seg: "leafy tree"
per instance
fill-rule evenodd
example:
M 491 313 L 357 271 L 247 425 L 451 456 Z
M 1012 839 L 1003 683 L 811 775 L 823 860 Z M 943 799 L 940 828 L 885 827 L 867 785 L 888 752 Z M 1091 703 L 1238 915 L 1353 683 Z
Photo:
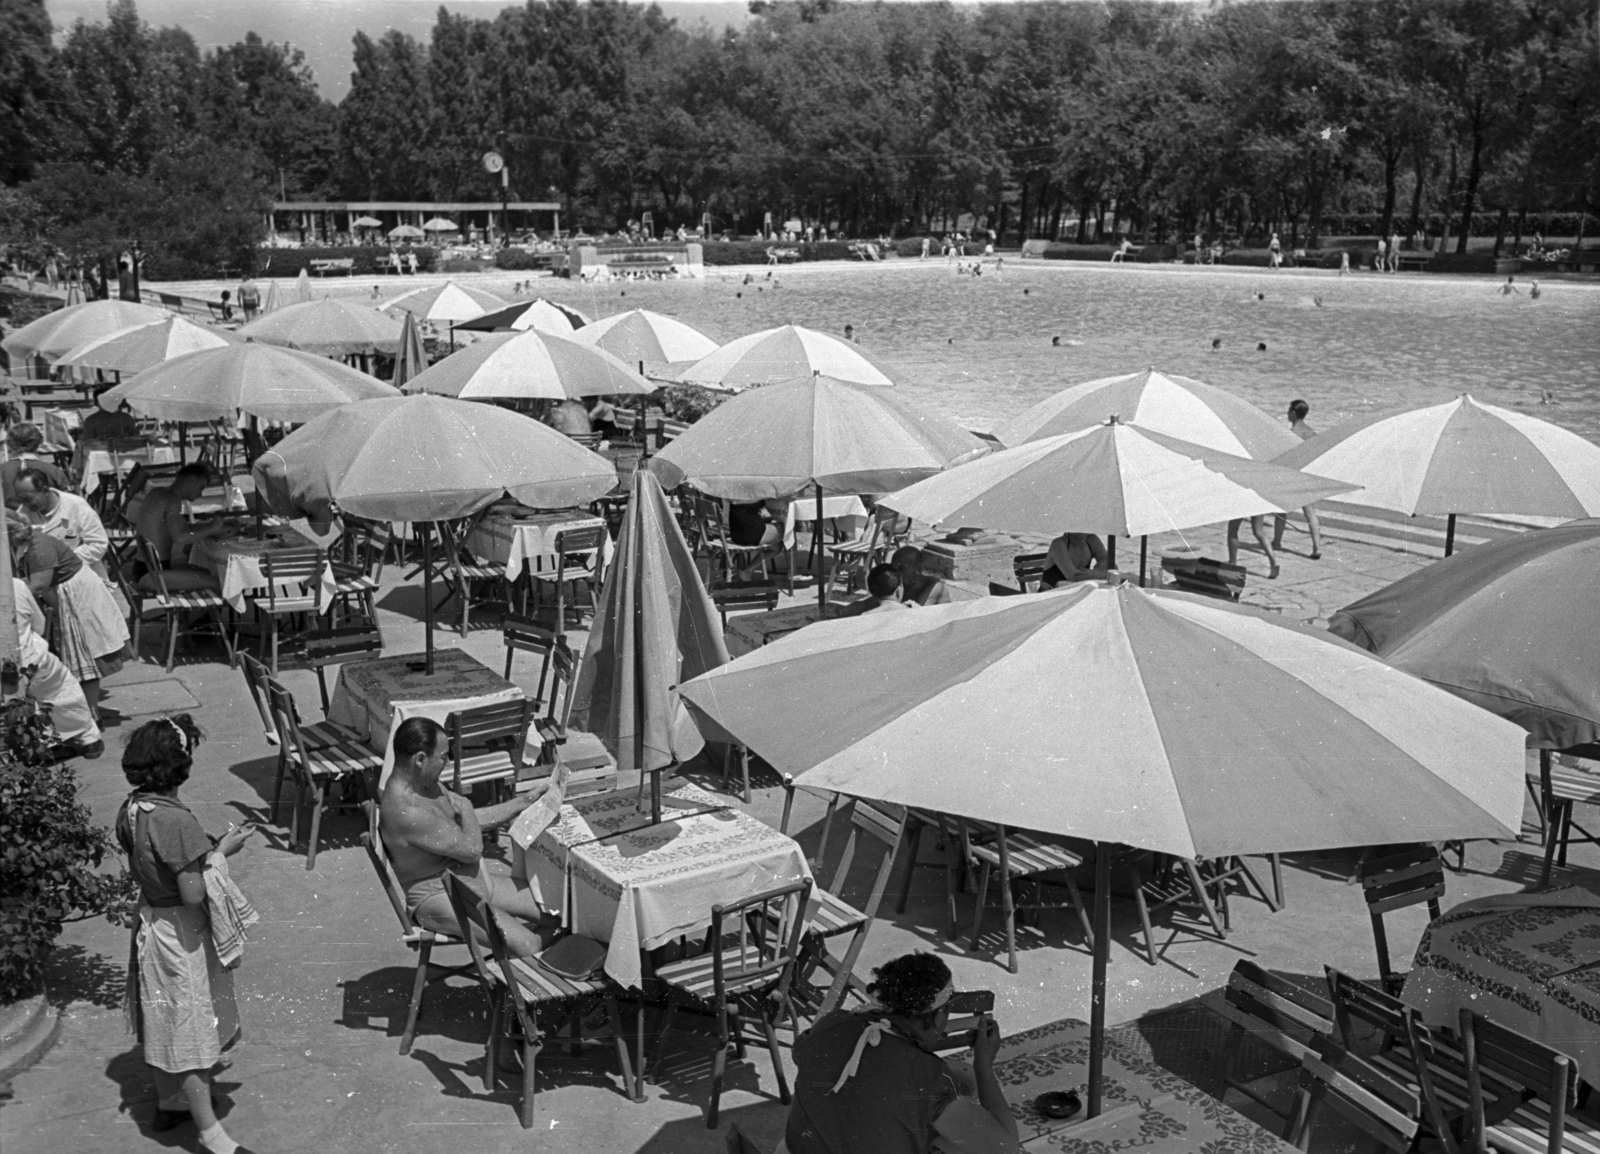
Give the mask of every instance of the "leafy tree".
M 0 4 L 0 143 L 0 184 L 11 185 L 29 177 L 45 143 L 49 116 L 47 104 L 53 85 L 53 50 L 51 44 L 51 25 L 43 0 L 7 0 Z

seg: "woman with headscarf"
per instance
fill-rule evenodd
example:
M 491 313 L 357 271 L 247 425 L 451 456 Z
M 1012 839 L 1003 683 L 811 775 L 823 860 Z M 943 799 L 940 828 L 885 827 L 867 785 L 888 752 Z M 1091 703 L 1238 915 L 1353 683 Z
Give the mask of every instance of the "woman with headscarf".
M 211 1072 L 240 1034 L 232 977 L 217 949 L 217 886 L 230 891 L 225 857 L 238 853 L 254 830 L 252 826 L 231 827 L 219 840 L 207 835 L 190 809 L 178 797 L 179 787 L 188 779 L 201 733 L 188 714 L 149 721 L 133 733 L 123 754 L 123 771 L 133 790 L 116 816 L 116 834 L 141 893 L 133 928 L 126 1009 L 156 1080 L 159 1099 L 153 1129 L 168 1130 L 193 1117 L 203 1148 L 216 1154 L 250 1153 L 230 1138 L 217 1118 L 211 1096 Z

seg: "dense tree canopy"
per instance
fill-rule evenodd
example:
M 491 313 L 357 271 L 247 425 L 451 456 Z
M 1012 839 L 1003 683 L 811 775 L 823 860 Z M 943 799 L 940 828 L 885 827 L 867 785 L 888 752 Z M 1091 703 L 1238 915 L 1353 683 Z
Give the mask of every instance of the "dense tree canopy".
M 751 0 L 752 21 L 720 35 L 680 29 L 656 8 L 607 0 L 530 0 L 487 21 L 440 11 L 427 44 L 397 31 L 354 37 L 350 91 L 338 107 L 321 98 L 298 50 L 255 38 L 202 55 L 186 32 L 143 25 L 131 0 L 113 0 L 104 24 L 76 24 L 55 49 L 41 0 L 0 0 L 0 179 L 29 193 L 64 232 L 173 249 L 154 196 L 224 217 L 195 230 L 245 245 L 263 201 L 278 194 L 401 199 L 498 199 L 499 185 L 478 163 L 489 147 L 507 156 L 513 197 L 561 197 L 581 224 L 612 228 L 649 210 L 660 221 L 753 232 L 767 211 L 861 233 L 925 231 L 975 219 L 1009 237 L 1086 235 L 1114 226 L 1158 236 L 1277 228 L 1298 242 L 1316 237 L 1333 219 L 1365 214 L 1373 231 L 1445 230 L 1461 246 L 1469 233 L 1531 233 L 1545 214 L 1600 209 L 1600 54 L 1590 0 L 1326 0 L 1224 4 L 1069 3 L 888 5 L 817 0 Z M 148 207 L 148 215 L 111 204 L 110 189 Z

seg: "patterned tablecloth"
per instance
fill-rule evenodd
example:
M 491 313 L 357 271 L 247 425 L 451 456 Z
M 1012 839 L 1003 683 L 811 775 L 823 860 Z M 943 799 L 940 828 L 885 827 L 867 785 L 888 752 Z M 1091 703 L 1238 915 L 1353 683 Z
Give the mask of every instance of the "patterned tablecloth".
M 637 812 L 637 791 L 628 789 L 582 798 L 563 806 L 559 818 L 539 835 L 518 864 L 526 869 L 532 889 L 546 907 L 560 912 L 574 931 L 611 944 L 604 970 L 625 987 L 639 987 L 642 971 L 640 953 L 683 935 L 695 936 L 709 925 L 712 904 L 737 900 L 811 876 L 804 854 L 794 840 L 736 809 L 724 809 L 596 842 L 592 839 L 649 823 L 649 814 Z M 724 804 L 722 799 L 681 781 L 664 790 L 663 816 Z
M 769 612 L 746 613 L 729 616 L 725 633 L 725 640 L 731 657 L 737 657 L 750 652 L 820 619 L 819 607 L 815 601 L 804 602 Z M 829 618 L 837 617 L 846 606 L 862 597 L 858 595 L 838 600 L 829 598 Z
M 385 754 L 378 787 L 386 782 L 393 765 L 390 736 L 401 721 L 421 715 L 442 723 L 454 711 L 523 698 L 522 690 L 460 649 L 436 649 L 432 676 L 423 673 L 424 654 L 419 652 L 342 665 L 329 705 L 328 718 L 366 735 L 370 748 Z
M 1403 1000 L 1421 1010 L 1427 1022 L 1456 1028 L 1460 1009 L 1469 1008 L 1502 1025 L 1522 1032 L 1574 1058 L 1580 1075 L 1591 1082 L 1600 1072 L 1600 896 L 1576 886 L 1538 894 L 1507 894 L 1465 902 L 1448 911 L 1426 929 L 1404 989 Z
M 153 445 L 142 448 L 118 450 L 113 464 L 113 454 L 106 448 L 79 445 L 78 451 L 80 458 L 79 472 L 82 478 L 85 496 L 99 489 L 101 474 L 115 471 L 125 475 L 137 464 L 157 465 L 175 463 L 180 459 L 177 449 L 164 445 Z
M 1008 1037 L 1002 1044 L 996 1063 L 996 1074 L 1027 1150 L 1098 1154 L 1114 1151 L 1142 1151 L 1154 1154 L 1197 1154 L 1204 1151 L 1226 1151 L 1230 1154 L 1277 1154 L 1293 1149 L 1289 1145 L 1186 1080 L 1151 1061 L 1148 1056 L 1120 1043 L 1114 1030 L 1107 1033 L 1101 1118 L 1050 1119 L 1033 1108 L 1036 1097 L 1048 1091 L 1077 1090 L 1085 1102 L 1090 1030 L 1086 1023 L 1069 1018 Z
M 535 571 L 555 568 L 557 563 L 555 552 L 557 534 L 563 531 L 605 526 L 604 519 L 574 510 L 508 513 L 491 511 L 479 518 L 465 538 L 466 547 L 475 556 L 485 561 L 505 564 L 508 578 L 515 580 L 528 565 Z M 605 539 L 603 563 L 610 564 L 612 545 L 608 535 Z
M 196 543 L 191 549 L 191 563 L 209 568 L 216 573 L 222 587 L 222 597 L 237 611 L 244 611 L 246 592 L 265 588 L 267 584 L 261 557 L 270 552 L 316 547 L 317 543 L 289 529 L 273 529 L 260 539 L 253 536 L 208 538 Z M 318 612 L 326 612 L 336 591 L 336 583 L 330 567 L 324 566 L 318 597 Z

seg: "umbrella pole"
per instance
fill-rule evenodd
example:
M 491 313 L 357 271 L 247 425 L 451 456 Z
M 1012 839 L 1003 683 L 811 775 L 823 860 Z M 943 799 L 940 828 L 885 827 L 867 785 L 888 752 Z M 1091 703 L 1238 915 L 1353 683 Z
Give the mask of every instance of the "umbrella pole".
M 1107 540 L 1107 569 L 1116 569 L 1116 535 L 1108 535 Z
M 1111 845 L 1098 843 L 1096 849 L 1093 931 L 1092 994 L 1086 1118 L 1095 1118 L 1102 1112 L 1103 1055 L 1105 1040 L 1107 969 L 1110 939 Z
M 1444 557 L 1452 556 L 1456 524 L 1456 514 L 1452 513 L 1447 516 L 1447 528 L 1444 552 Z
M 187 465 L 187 422 L 178 421 L 179 439 L 180 464 Z
M 641 453 L 641 462 L 647 461 L 649 457 L 649 434 L 647 421 L 648 413 L 648 394 L 641 394 L 639 398 L 639 422 L 638 427 L 640 435 Z M 644 378 L 645 370 L 645 363 L 642 359 L 638 364 L 640 375 Z
M 816 486 L 816 517 L 813 527 L 813 544 L 816 554 L 815 562 L 818 575 L 819 603 L 819 618 L 825 619 L 827 615 L 827 578 L 821 534 L 823 530 L 823 491 L 819 482 Z
M 433 524 L 426 521 L 423 525 L 424 624 L 425 628 L 425 674 L 431 676 L 433 672 L 434 643 L 433 630 L 433 607 L 431 598 L 432 554 L 431 541 Z
M 1147 553 L 1148 539 L 1147 535 L 1141 535 L 1140 552 L 1140 568 L 1139 583 L 1140 587 L 1145 587 L 1146 583 Z

